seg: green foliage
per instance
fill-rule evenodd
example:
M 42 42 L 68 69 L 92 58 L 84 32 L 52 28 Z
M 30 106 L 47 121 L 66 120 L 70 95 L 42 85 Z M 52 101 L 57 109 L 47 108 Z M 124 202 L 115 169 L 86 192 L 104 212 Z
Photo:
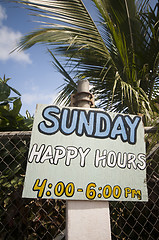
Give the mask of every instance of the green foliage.
M 62 228 L 61 224 L 64 220 L 65 206 L 62 201 L 47 200 L 44 205 L 44 200 L 22 199 L 22 187 L 24 183 L 24 179 L 28 152 L 30 140 L 30 137 L 19 135 L 14 137 L 10 137 L 0 136 L 0 187 L 0 224 L 0 239 L 12 240 L 16 239 L 21 240 L 30 240 L 42 238 L 45 234 L 45 239 L 50 239 L 50 235 L 55 236 L 58 232 L 58 228 Z M 48 230 L 49 234 L 46 234 Z
M 156 102 L 159 94 L 159 89 L 158 85 L 159 79 L 159 47 L 158 30 L 159 26 L 158 17 L 158 3 L 153 10 L 149 5 L 149 1 L 141 0 L 118 0 L 114 1 L 108 0 L 92 0 L 94 7 L 94 14 L 96 14 L 96 23 L 91 17 L 82 0 L 77 0 L 51 1 L 47 0 L 31 1 L 25 1 L 21 0 L 16 2 L 25 4 L 27 8 L 31 9 L 34 15 L 40 19 L 43 26 L 39 29 L 32 32 L 21 39 L 19 49 L 26 49 L 38 43 L 44 43 L 49 45 L 52 55 L 58 53 L 63 56 L 66 62 L 65 69 L 54 55 L 53 60 L 54 64 L 63 75 L 66 83 L 63 87 L 56 102 L 68 104 L 70 98 L 70 94 L 74 92 L 76 88 L 76 82 L 80 79 L 88 79 L 93 86 L 92 91 L 98 101 L 98 106 L 108 110 L 136 114 L 140 113 L 144 115 L 146 120 L 151 119 L 154 112 L 158 111 L 154 103 Z
M 0 133 L 1 131 L 0 140 L 0 201 L 0 218 L 1 222 L 8 222 L 10 225 L 13 221 L 11 216 L 11 220 L 9 214 L 16 215 L 17 209 L 15 208 L 15 204 L 12 208 L 10 205 L 12 201 L 16 202 L 20 202 L 20 197 L 19 193 L 22 188 L 24 182 L 24 178 L 26 163 L 27 156 L 28 144 L 28 140 L 22 139 L 17 138 L 12 140 L 6 137 L 4 132 L 4 137 L 2 132 L 9 131 L 22 131 L 31 130 L 33 121 L 33 119 L 27 111 L 27 117 L 23 117 L 20 113 L 21 105 L 20 93 L 15 89 L 8 85 L 10 78 L 6 78 L 4 74 L 4 79 L 0 78 Z M 0 232 L 3 232 L 6 236 L 6 232 L 1 230 L 0 228 Z M 12 93 L 17 96 L 11 97 Z M 7 215 L 3 214 L 7 211 Z
M 27 115 L 28 116 L 24 117 L 20 114 L 20 110 L 22 105 L 20 97 L 21 96 L 19 92 L 18 91 L 7 84 L 8 80 L 10 80 L 10 78 L 5 78 L 5 76 L 4 74 L 4 79 L 0 78 L 0 131 L 12 131 L 23 130 L 23 131 L 27 130 L 31 130 L 33 121 L 33 119 L 29 114 L 27 110 Z M 17 95 L 16 97 L 12 97 L 10 96 L 12 92 Z
M 42 238 L 45 234 L 45 239 L 50 239 L 50 235 L 55 236 L 59 233 L 59 229 L 62 229 L 62 222 L 64 222 L 65 206 L 62 201 L 58 201 L 52 200 L 48 201 L 43 205 L 44 201 L 42 200 L 22 199 L 22 190 L 24 182 L 28 152 L 30 141 L 30 136 L 23 134 L 24 133 L 7 136 L 5 131 L 24 131 L 33 129 L 32 128 L 33 119 L 27 110 L 25 118 L 20 114 L 21 104 L 20 93 L 16 90 L 8 85 L 8 80 L 10 79 L 4 77 L 2 80 L 0 77 L 0 132 L 1 130 L 0 139 L 0 239 L 12 240 L 16 239 L 21 240 L 30 240 Z M 12 92 L 17 95 L 15 97 L 11 97 Z M 53 219 L 53 222 L 50 220 Z
M 50 240 L 50 235 L 55 236 L 58 232 L 58 228 L 62 228 L 61 224 L 64 220 L 65 206 L 62 201 L 47 200 L 44 205 L 44 200 L 22 199 L 22 188 L 23 188 L 26 165 L 30 140 L 30 137 L 21 135 L 14 136 L 8 137 L 1 135 L 0 138 L 0 205 L 0 226 L 0 239 L 12 240 L 16 239 L 21 240 L 29 240 L 43 238 L 44 234 L 46 239 Z M 49 234 L 46 234 L 48 230 Z
M 3 81 L 1 77 L 0 80 L 0 101 L 4 101 L 4 99 L 7 99 L 9 97 L 10 93 L 10 89 L 8 85 L 7 86 L 7 81 L 10 79 L 5 79 L 5 75 L 4 74 L 4 78 Z
M 93 0 L 94 5 L 94 9 L 98 18 L 97 24 L 92 19 L 82 0 L 67 0 L 59 1 L 49 0 L 29 1 L 22 0 L 14 2 L 24 3 L 28 9 L 32 9 L 34 15 L 42 20 L 43 27 L 23 37 L 20 43 L 19 49 L 26 49 L 38 43 L 43 43 L 48 44 L 50 48 L 49 52 L 53 58 L 53 63 L 64 77 L 66 83 L 63 87 L 58 99 L 58 103 L 65 102 L 65 105 L 69 103 L 70 96 L 76 89 L 76 82 L 80 79 L 89 79 L 93 86 L 92 91 L 98 101 L 98 106 L 107 110 L 138 114 L 139 113 L 144 114 L 146 119 L 154 119 L 158 116 L 159 110 L 158 103 L 159 89 L 158 85 L 159 79 L 159 49 L 158 30 L 159 26 L 158 17 L 158 5 L 153 9 L 148 5 L 149 1 L 141 0 L 118 0 L 114 1 L 108 0 Z M 17 239 L 22 231 L 28 230 L 25 235 L 27 239 L 38 239 L 38 234 L 41 234 L 40 239 L 45 233 L 45 229 L 52 229 L 52 225 L 48 218 L 43 218 L 42 201 L 36 202 L 33 200 L 29 201 L 23 205 L 20 195 L 20 186 L 23 180 L 24 172 L 23 167 L 23 161 L 26 156 L 26 139 L 17 144 L 17 139 L 12 142 L 4 140 L 0 149 L 3 161 L 1 168 L 3 175 L 1 175 L 0 182 L 2 186 L 0 199 L 2 222 L 7 222 L 6 226 L 10 230 L 11 234 L 14 233 Z M 6 81 L 2 87 L 3 97 L 1 100 L 2 111 L 1 123 L 3 123 L 3 129 L 13 130 L 23 129 L 26 118 L 19 116 L 20 102 L 18 99 L 8 100 L 10 93 Z M 142 209 L 139 206 L 139 211 L 135 210 L 134 213 L 135 218 L 132 219 L 133 203 L 126 203 L 126 208 L 123 212 L 121 209 L 122 204 L 118 203 L 114 212 L 114 225 L 116 229 L 116 238 L 127 237 L 130 231 L 132 232 L 132 240 L 141 234 L 133 235 L 131 226 L 132 220 L 136 223 L 136 219 L 141 213 Z M 64 68 L 55 56 L 56 52 L 63 56 L 66 63 Z M 153 167 L 148 175 L 155 176 L 157 159 L 152 163 Z M 50 215 L 54 214 L 55 208 L 60 208 L 56 203 L 52 208 Z M 35 214 L 28 211 L 28 205 L 37 213 L 37 217 Z M 26 219 L 20 217 L 27 208 Z M 120 224 L 124 224 L 124 230 L 122 234 L 120 230 Z M 55 225 L 59 221 L 59 217 L 56 212 Z M 117 222 L 119 215 L 121 215 L 121 221 L 118 227 Z M 151 215 L 151 211 L 146 210 L 147 217 Z M 146 219 L 141 219 L 140 228 Z M 136 232 L 141 232 L 138 227 L 134 227 Z M 13 218 L 15 223 L 19 227 L 14 227 Z M 151 178 L 155 184 L 156 178 Z M 152 232 L 150 227 L 146 232 Z M 155 139 L 149 138 L 151 143 Z M 47 208 L 51 207 L 47 201 Z M 19 216 L 16 211 L 19 207 Z M 147 235 L 142 239 L 148 239 Z M 13 103 L 13 108 L 9 107 Z M 154 209 L 154 204 L 150 209 Z M 16 151 L 19 149 L 20 153 Z
M 10 79 L 11 78 L 6 78 L 4 74 L 3 80 L 1 77 L 0 80 L 0 105 L 6 105 L 8 103 L 12 102 L 17 99 L 19 98 L 17 97 L 9 97 L 11 93 L 11 90 L 19 96 L 21 96 L 19 92 L 15 89 L 8 85 L 7 83 Z

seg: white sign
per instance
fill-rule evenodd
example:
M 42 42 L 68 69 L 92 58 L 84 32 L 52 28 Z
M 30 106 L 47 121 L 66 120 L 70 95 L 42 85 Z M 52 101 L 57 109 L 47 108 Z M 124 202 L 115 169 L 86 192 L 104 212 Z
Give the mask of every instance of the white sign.
M 23 197 L 29 198 L 33 198 L 81 200 L 133 201 L 148 201 L 146 182 L 146 162 L 144 136 L 144 130 L 140 116 L 138 116 L 109 113 L 100 110 L 90 109 L 70 108 L 66 107 L 62 108 L 52 105 L 42 105 L 38 104 L 36 110 L 29 152 L 24 188 L 23 193 Z

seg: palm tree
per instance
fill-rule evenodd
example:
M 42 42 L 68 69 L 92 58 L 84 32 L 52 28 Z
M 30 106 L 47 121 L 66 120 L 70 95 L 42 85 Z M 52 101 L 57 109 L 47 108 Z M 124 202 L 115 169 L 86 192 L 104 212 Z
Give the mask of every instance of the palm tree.
M 149 0 L 118 0 L 114 1 L 110 0 L 95 0 L 91 1 L 94 5 L 94 9 L 96 16 L 96 24 L 86 8 L 82 0 L 32 0 L 26 1 L 22 0 L 16 2 L 25 4 L 25 6 L 33 11 L 33 15 L 41 19 L 42 27 L 39 29 L 23 37 L 20 42 L 19 49 L 27 49 L 37 43 L 45 43 L 49 45 L 49 51 L 54 59 L 53 63 L 64 76 L 65 80 L 65 84 L 63 87 L 57 100 L 58 103 L 63 102 L 68 105 L 70 94 L 74 92 L 76 88 L 76 82 L 80 79 L 88 79 L 93 86 L 92 91 L 98 101 L 98 106 L 108 110 L 136 114 L 140 113 L 145 115 L 147 119 L 152 117 L 152 113 L 159 112 L 156 103 L 159 98 L 159 74 L 159 44 L 158 35 L 159 27 L 158 14 L 159 4 L 158 2 L 153 10 L 149 4 Z M 62 66 L 55 56 L 57 54 L 63 56 L 63 63 L 65 67 Z

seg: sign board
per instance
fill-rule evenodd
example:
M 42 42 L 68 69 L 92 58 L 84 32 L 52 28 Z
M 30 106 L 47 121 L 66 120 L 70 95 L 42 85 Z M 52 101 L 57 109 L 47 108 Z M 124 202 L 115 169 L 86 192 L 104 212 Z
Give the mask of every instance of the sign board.
M 38 104 L 36 110 L 32 133 L 23 193 L 23 197 L 30 198 L 60 199 L 75 200 L 92 200 L 127 201 L 147 201 L 146 172 L 146 160 L 145 153 L 144 130 L 140 116 L 138 116 L 108 113 L 98 109 L 62 108 L 58 106 L 50 105 L 42 105 Z

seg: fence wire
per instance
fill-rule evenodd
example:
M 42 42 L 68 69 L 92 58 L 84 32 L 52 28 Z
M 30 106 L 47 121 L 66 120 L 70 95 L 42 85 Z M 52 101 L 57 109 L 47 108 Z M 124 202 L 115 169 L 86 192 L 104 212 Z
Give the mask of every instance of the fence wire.
M 65 225 L 65 201 L 60 200 L 26 199 L 22 199 L 22 189 L 24 181 L 26 165 L 26 161 L 28 153 L 31 132 L 1 132 L 0 135 L 0 240 L 12 240 L 16 239 L 21 240 L 48 240 L 52 239 L 56 240 L 65 239 L 64 233 Z M 147 182 L 148 186 L 149 200 L 147 203 L 139 202 L 110 202 L 110 211 L 112 234 L 112 240 L 120 239 L 125 240 L 132 240 L 136 239 L 147 240 L 157 240 L 159 236 L 158 208 L 159 196 L 158 182 L 159 178 L 158 173 L 159 151 L 159 144 L 156 143 L 147 156 Z

